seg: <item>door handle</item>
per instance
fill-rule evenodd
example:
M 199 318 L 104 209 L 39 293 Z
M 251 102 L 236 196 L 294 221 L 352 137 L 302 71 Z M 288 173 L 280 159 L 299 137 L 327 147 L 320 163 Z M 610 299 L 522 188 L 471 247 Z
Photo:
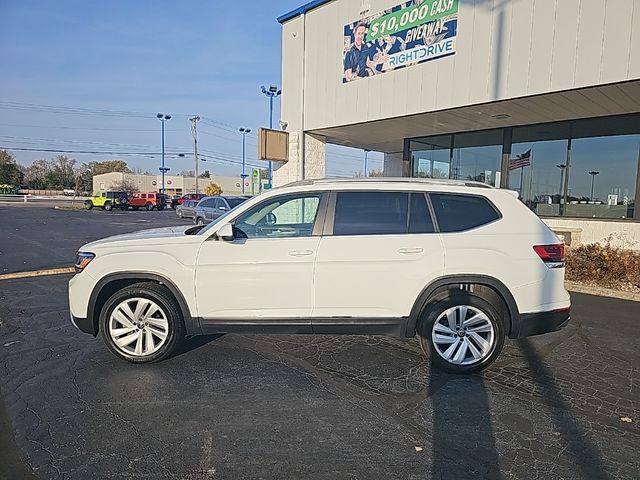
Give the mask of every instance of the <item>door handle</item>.
M 308 256 L 313 254 L 314 253 L 313 250 L 292 250 L 294 251 L 290 251 L 289 254 L 290 256 L 299 257 Z
M 424 249 L 419 247 L 415 248 L 402 248 L 398 250 L 398 253 L 405 254 L 418 254 L 423 253 Z

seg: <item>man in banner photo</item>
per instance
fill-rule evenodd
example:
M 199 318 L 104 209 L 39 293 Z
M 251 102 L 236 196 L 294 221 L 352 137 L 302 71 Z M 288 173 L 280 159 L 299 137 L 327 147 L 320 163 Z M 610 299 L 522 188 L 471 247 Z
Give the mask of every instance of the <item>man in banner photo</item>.
M 343 62 L 344 66 L 343 83 L 384 73 L 455 53 L 459 0 L 410 0 L 401 4 L 360 19 L 344 27 L 344 39 Z
M 370 61 L 370 47 L 365 41 L 367 27 L 365 23 L 359 22 L 354 26 L 353 31 L 354 41 L 350 48 L 344 57 L 344 81 L 346 82 L 354 80 L 359 77 L 369 76 L 368 68 Z

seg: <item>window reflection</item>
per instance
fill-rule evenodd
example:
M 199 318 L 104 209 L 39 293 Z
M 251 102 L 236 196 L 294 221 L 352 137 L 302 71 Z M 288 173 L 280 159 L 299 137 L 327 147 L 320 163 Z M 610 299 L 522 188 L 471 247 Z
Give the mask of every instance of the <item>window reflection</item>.
M 519 192 L 521 200 L 540 216 L 557 216 L 561 214 L 560 206 L 563 200 L 563 186 L 568 140 L 563 140 L 520 143 L 513 144 L 511 150 L 511 160 L 515 163 L 519 157 L 530 151 L 529 165 L 510 170 L 509 181 L 509 188 Z
M 633 218 L 635 212 L 637 176 L 640 165 L 640 114 L 635 114 L 517 127 L 512 127 L 511 144 L 503 148 L 504 129 L 499 129 L 420 138 L 409 141 L 413 177 L 444 178 L 481 181 L 499 188 L 503 152 L 509 152 L 508 178 L 505 182 L 509 188 L 519 192 L 521 200 L 540 216 L 560 216 L 610 218 Z M 568 149 L 571 144 L 570 165 L 567 169 Z M 529 153 L 529 162 L 519 161 Z
M 640 135 L 623 135 L 621 136 L 574 139 L 572 144 L 571 166 L 569 176 L 568 202 L 566 216 L 609 218 L 633 218 L 633 213 L 636 195 L 636 170 L 640 153 Z

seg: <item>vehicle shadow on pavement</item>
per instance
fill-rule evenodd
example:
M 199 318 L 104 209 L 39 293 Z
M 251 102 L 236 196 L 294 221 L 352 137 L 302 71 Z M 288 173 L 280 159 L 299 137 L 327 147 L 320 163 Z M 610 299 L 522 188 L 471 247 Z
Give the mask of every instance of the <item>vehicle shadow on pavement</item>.
M 571 407 L 563 398 L 552 373 L 543 363 L 532 342 L 528 337 L 518 341 L 518 345 L 524 357 L 526 364 L 532 375 L 535 386 L 565 446 L 567 451 L 579 469 L 582 477 L 592 479 L 603 479 L 610 478 L 606 471 L 603 459 L 598 449 L 583 430 L 576 419 L 571 413 Z
M 216 340 L 225 334 L 215 334 L 213 335 L 201 335 L 190 337 L 185 338 L 180 345 L 179 349 L 171 357 L 173 358 L 178 357 L 193 350 L 197 349 L 211 342 Z
M 432 403 L 432 455 L 431 478 L 448 479 L 477 478 L 500 478 L 500 471 L 494 433 L 491 420 L 491 409 L 484 379 L 481 375 L 458 375 L 445 373 L 439 370 L 431 362 L 427 391 Z

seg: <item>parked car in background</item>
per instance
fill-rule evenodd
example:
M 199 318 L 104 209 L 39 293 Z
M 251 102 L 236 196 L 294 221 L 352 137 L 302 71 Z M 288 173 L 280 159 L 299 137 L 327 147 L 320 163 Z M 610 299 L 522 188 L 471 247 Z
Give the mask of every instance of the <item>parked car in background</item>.
M 72 196 L 76 195 L 76 193 L 74 189 L 63 189 L 63 195 L 66 196 Z
M 186 200 L 180 205 L 176 206 L 176 213 L 179 218 L 188 218 L 193 219 L 195 215 L 194 216 L 194 211 L 200 200 Z
M 200 200 L 206 196 L 205 194 L 201 193 L 195 194 L 197 193 L 189 193 L 191 194 L 186 194 L 180 197 L 174 198 L 171 201 L 171 208 L 176 209 L 178 205 L 181 205 L 184 201 L 189 200 Z
M 453 373 L 468 373 L 488 367 L 499 355 L 507 338 L 520 338 L 559 330 L 570 321 L 570 297 L 564 286 L 565 244 L 520 200 L 515 192 L 465 180 L 369 179 L 309 180 L 270 190 L 254 198 L 205 227 L 172 227 L 118 236 L 81 246 L 76 263 L 77 275 L 70 280 L 69 299 L 72 321 L 80 329 L 95 336 L 100 332 L 110 350 L 120 358 L 136 363 L 159 361 L 177 351 L 184 336 L 197 334 L 254 333 L 392 335 L 411 338 L 416 336 L 433 365 Z M 231 197 L 211 197 L 199 202 L 216 204 Z
M 201 200 L 195 208 L 194 215 L 194 223 L 200 225 L 207 224 L 225 214 L 232 209 L 244 202 L 251 197 L 243 196 L 215 196 L 213 197 L 206 197 Z
M 137 192 L 132 194 L 129 200 L 129 204 L 134 210 L 138 210 L 140 208 L 144 208 L 149 211 L 153 210 L 155 208 L 160 211 L 166 207 L 166 197 L 163 193 L 149 192 Z
M 128 208 L 128 196 L 126 192 L 106 191 L 102 191 L 96 193 L 84 202 L 85 209 L 90 210 L 95 207 L 103 208 L 105 211 L 110 211 L 114 208 L 119 208 L 124 211 Z

